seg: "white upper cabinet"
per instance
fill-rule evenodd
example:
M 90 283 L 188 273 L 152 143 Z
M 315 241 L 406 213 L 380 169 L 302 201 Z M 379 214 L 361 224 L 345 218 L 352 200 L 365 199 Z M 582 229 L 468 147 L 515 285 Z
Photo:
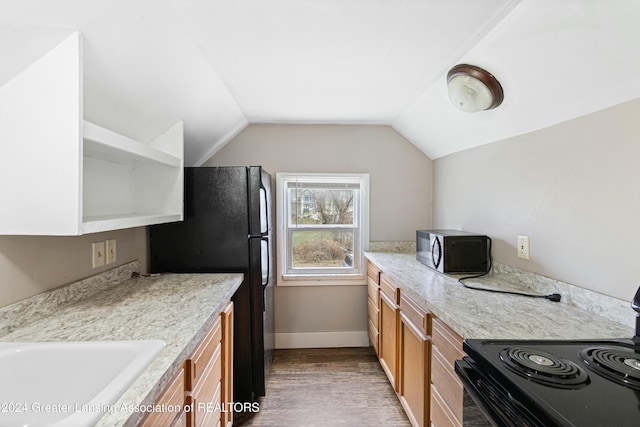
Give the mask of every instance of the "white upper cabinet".
M 76 32 L 0 88 L 0 235 L 75 235 L 183 220 L 183 123 L 178 122 L 150 144 L 144 144 L 84 120 L 82 106 L 82 35 Z

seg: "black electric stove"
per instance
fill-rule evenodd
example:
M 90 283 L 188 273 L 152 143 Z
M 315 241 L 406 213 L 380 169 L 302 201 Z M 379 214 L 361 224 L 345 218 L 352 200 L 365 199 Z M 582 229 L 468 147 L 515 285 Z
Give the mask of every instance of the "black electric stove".
M 456 362 L 455 368 L 466 389 L 494 426 L 534 426 L 538 427 L 565 426 L 587 427 L 591 426 L 640 427 L 640 288 L 631 306 L 638 312 L 636 337 L 629 339 L 587 340 L 568 341 L 556 340 L 464 340 L 464 350 L 468 356 Z

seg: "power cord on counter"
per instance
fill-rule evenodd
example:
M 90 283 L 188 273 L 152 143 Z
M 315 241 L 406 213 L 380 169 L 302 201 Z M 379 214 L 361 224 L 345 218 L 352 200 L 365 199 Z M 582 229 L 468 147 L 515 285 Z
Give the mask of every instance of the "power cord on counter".
M 491 238 L 487 237 L 489 245 L 488 249 L 489 257 L 489 265 L 487 271 L 483 273 L 476 275 L 463 277 L 458 279 L 458 282 L 467 289 L 490 292 L 522 296 L 526 297 L 535 298 L 542 298 L 547 299 L 554 302 L 561 302 L 561 295 L 557 293 L 546 295 L 532 294 L 501 290 L 494 289 L 480 288 L 467 285 L 463 281 L 482 277 L 486 275 L 491 271 L 492 265 L 492 255 L 491 257 L 492 242 Z
M 154 277 L 166 274 L 167 273 L 156 273 L 142 274 L 139 272 L 132 272 L 130 278 L 133 279 L 140 277 Z

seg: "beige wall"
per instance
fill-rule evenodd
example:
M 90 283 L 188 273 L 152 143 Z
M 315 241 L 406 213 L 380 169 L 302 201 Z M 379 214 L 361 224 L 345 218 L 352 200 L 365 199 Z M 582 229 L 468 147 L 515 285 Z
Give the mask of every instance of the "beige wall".
M 431 185 L 432 161 L 389 126 L 311 125 L 251 125 L 202 165 L 204 166 L 260 165 L 273 175 L 277 172 L 288 172 L 369 173 L 371 190 L 370 205 L 370 241 L 415 240 L 415 230 L 431 224 Z
M 17 236 L 0 236 L 0 307 L 80 279 L 91 276 L 116 266 L 138 259 L 142 261 L 142 268 L 146 272 L 146 234 L 145 227 L 73 237 Z M 113 238 L 117 240 L 117 263 L 93 269 L 91 261 L 91 243 Z
M 431 195 L 432 161 L 389 126 L 320 125 L 251 125 L 202 166 L 261 165 L 274 176 L 276 172 L 342 172 L 370 174 L 370 241 L 414 241 L 416 229 L 429 227 L 431 223 Z M 276 314 L 276 332 L 282 337 L 287 336 L 294 340 L 304 339 L 303 334 L 315 333 L 318 341 L 326 340 L 326 332 L 361 333 L 366 339 L 366 286 L 324 286 L 320 287 L 278 287 L 275 294 Z
M 640 284 L 640 138 L 640 99 L 596 113 L 529 134 L 447 156 L 434 162 L 434 227 L 450 227 L 489 234 L 494 240 L 494 256 L 497 261 L 629 301 Z M 516 258 L 516 235 L 530 235 L 531 259 L 527 261 Z

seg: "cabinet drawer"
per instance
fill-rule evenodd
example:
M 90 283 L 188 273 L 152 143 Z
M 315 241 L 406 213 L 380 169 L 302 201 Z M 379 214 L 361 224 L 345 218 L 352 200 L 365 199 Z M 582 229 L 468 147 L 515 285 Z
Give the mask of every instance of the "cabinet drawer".
M 197 381 L 192 394 L 197 397 L 201 397 L 202 402 L 202 397 L 211 398 L 217 386 L 216 384 L 220 382 L 222 370 L 221 365 L 221 352 L 222 346 L 219 342 L 210 361 L 204 368 L 201 375 L 202 381 Z
M 443 360 L 443 356 L 436 347 L 432 347 L 432 384 L 448 407 L 450 411 L 457 419 L 461 421 L 463 417 L 464 389 L 453 368 L 453 366 L 449 366 L 447 361 Z
M 204 376 L 204 371 L 208 364 L 212 359 L 215 351 L 220 351 L 220 345 L 222 334 L 221 320 L 219 318 L 213 326 L 211 330 L 202 341 L 191 358 L 187 360 L 187 390 L 192 391 L 200 379 Z
M 184 390 L 185 386 L 185 370 L 183 366 L 171 381 L 162 394 L 156 401 L 157 404 L 163 404 L 167 407 L 171 407 L 176 408 L 184 406 L 185 402 Z M 185 425 L 184 420 L 184 412 L 159 411 L 155 412 L 151 412 L 144 419 L 141 424 L 143 427 L 166 426 L 176 426 Z
M 373 324 L 376 330 L 379 328 L 379 310 L 376 304 L 375 305 L 369 297 L 368 302 L 368 314 L 369 322 Z
M 431 404 L 431 427 L 463 427 L 460 422 L 451 412 L 442 396 L 438 392 L 438 390 L 432 387 L 430 400 Z
M 209 384 L 206 389 L 208 395 L 204 396 L 193 396 L 194 412 L 195 421 L 194 425 L 197 427 L 207 427 L 219 425 L 221 418 L 220 406 L 221 384 L 218 380 L 217 384 Z
M 386 274 L 380 274 L 380 292 L 384 293 L 395 305 L 399 304 L 399 288 Z
M 424 334 L 429 336 L 428 317 L 427 312 L 412 299 L 401 292 L 400 295 L 400 311 L 412 322 L 414 326 Z
M 433 346 L 437 348 L 446 362 L 448 367 L 453 371 L 454 361 L 462 358 L 465 354 L 462 349 L 462 345 L 463 339 L 442 321 L 434 318 L 432 321 L 432 338 Z
M 203 380 L 196 383 L 195 387 L 191 395 L 192 400 L 195 420 L 195 426 L 205 426 L 216 425 L 210 421 L 213 419 L 220 419 L 220 412 L 213 409 L 219 409 L 221 387 L 221 376 L 222 372 L 221 365 L 221 345 L 219 342 L 213 357 L 204 369 L 202 373 Z
M 367 262 L 367 273 L 368 277 L 372 279 L 376 284 L 379 284 L 379 281 L 381 270 L 371 262 Z
M 378 298 L 379 286 L 378 284 L 373 282 L 373 281 L 370 277 L 368 280 L 368 296 L 370 300 L 374 302 L 374 303 L 377 309 L 378 307 Z

